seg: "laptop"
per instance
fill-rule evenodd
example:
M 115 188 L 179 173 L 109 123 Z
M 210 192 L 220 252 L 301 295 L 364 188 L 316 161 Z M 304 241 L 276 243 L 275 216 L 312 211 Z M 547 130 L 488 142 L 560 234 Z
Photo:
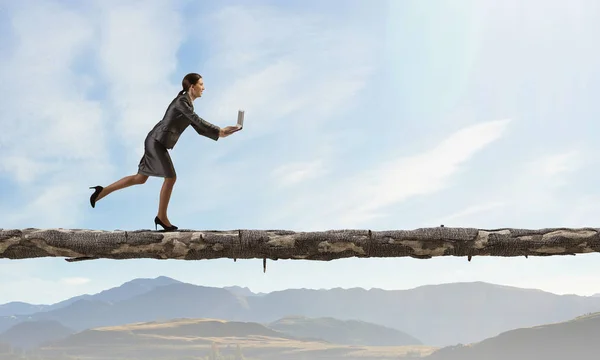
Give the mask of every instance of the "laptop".
M 238 114 L 237 123 L 238 127 L 241 129 L 243 128 L 244 116 L 244 110 L 238 110 Z

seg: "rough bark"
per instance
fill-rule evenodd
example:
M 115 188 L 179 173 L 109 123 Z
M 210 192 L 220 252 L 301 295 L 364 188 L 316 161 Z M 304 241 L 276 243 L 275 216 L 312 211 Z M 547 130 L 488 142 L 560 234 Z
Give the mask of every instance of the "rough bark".
M 410 230 L 376 231 L 366 230 L 332 230 L 316 232 L 298 232 L 283 230 L 256 230 L 210 231 L 182 230 L 174 232 L 166 232 L 145 230 L 129 231 L 114 231 L 75 229 L 0 229 L 0 258 L 19 259 L 43 257 L 64 257 L 68 261 L 103 258 L 108 259 L 123 259 L 142 258 L 191 260 L 225 258 L 238 259 L 248 258 L 277 259 L 330 260 L 351 257 L 409 257 L 425 259 L 442 256 L 465 256 L 470 260 L 472 256 L 539 256 L 572 255 L 580 253 L 600 252 L 600 237 L 598 228 L 581 228 L 577 229 L 557 228 L 534 230 L 509 228 L 489 230 L 470 228 L 435 227 Z

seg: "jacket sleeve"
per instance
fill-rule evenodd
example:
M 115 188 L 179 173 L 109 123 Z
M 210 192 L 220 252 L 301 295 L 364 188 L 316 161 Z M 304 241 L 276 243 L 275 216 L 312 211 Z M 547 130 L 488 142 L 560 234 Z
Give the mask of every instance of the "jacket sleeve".
M 179 101 L 177 108 L 182 114 L 190 123 L 191 126 L 195 129 L 198 134 L 202 135 L 217 141 L 219 138 L 220 131 L 220 127 L 210 123 L 200 117 L 194 112 L 192 107 L 186 101 L 182 100 L 183 101 Z

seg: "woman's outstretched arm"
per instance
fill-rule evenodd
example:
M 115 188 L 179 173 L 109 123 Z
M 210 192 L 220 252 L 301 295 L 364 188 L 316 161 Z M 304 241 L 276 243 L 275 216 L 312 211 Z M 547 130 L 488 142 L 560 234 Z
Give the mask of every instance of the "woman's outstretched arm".
M 221 128 L 203 119 L 194 112 L 190 104 L 182 98 L 176 105 L 177 110 L 182 113 L 183 116 L 190 121 L 190 125 L 195 129 L 198 134 L 205 136 L 214 140 L 218 140 L 222 133 Z

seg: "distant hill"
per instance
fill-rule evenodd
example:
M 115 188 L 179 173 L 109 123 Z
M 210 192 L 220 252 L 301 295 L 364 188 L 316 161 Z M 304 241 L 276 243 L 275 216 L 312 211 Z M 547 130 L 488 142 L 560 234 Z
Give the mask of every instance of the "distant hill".
M 109 303 L 113 303 L 127 299 L 142 294 L 155 288 L 161 286 L 173 284 L 181 282 L 165 276 L 162 276 L 152 279 L 141 278 L 132 280 L 117 287 L 105 290 L 93 295 L 87 294 L 76 296 L 54 304 L 48 305 L 34 304 L 30 304 L 22 302 L 12 302 L 0 305 L 0 316 L 23 315 L 29 315 L 37 312 L 57 310 L 68 306 L 76 302 L 81 300 L 100 301 Z
M 389 346 L 423 345 L 421 341 L 401 331 L 394 329 L 362 321 L 350 320 L 344 321 L 328 317 L 324 318 L 309 318 L 302 316 L 290 316 L 268 324 L 267 326 L 272 329 L 301 338 L 317 338 L 325 340 L 332 343 L 350 345 Z
M 248 344 L 273 342 L 290 341 L 289 337 L 255 323 L 228 322 L 212 319 L 176 319 L 168 321 L 129 324 L 121 326 L 105 327 L 86 330 L 72 335 L 62 340 L 54 342 L 41 348 L 41 353 L 48 356 L 60 356 L 65 353 L 74 356 L 94 358 L 126 358 L 130 359 L 188 357 L 207 354 L 214 340 L 229 341 L 233 344 Z
M 426 355 L 430 354 L 435 348 L 420 346 L 392 347 L 347 346 L 329 343 L 318 339 L 300 339 L 256 323 L 248 322 L 232 322 L 215 319 L 177 319 L 169 321 L 130 324 L 119 326 L 97 328 L 83 331 L 61 340 L 50 343 L 37 351 L 42 356 L 67 356 L 94 359 L 98 358 L 123 359 L 142 359 L 146 358 L 163 359 L 194 357 L 203 357 L 209 354 L 214 344 L 221 355 L 230 356 L 240 350 L 246 358 L 259 358 L 264 360 L 277 359 L 305 359 L 309 358 L 332 359 L 366 359 L 375 357 L 381 360 L 398 359 L 404 354 L 412 353 Z
M 290 336 L 276 331 L 256 323 L 230 322 L 217 319 L 176 319 L 162 322 L 153 322 L 129 324 L 121 326 L 104 327 L 87 330 L 74 334 L 67 338 L 52 343 L 52 347 L 61 346 L 87 346 L 92 347 L 122 343 L 128 339 L 133 339 L 137 337 L 150 337 L 156 340 L 160 338 L 182 338 L 187 339 L 191 337 L 210 338 L 236 337 L 241 338 L 257 336 L 264 337 L 271 337 L 285 339 L 294 339 Z
M 161 276 L 156 278 L 138 278 L 124 283 L 120 286 L 105 290 L 93 295 L 84 295 L 88 300 L 108 302 L 109 303 L 115 303 L 129 299 L 146 293 L 159 287 L 177 284 L 183 284 L 183 283 L 174 279 L 165 276 Z
M 6 342 L 14 347 L 31 348 L 47 342 L 67 338 L 63 341 L 55 342 L 55 345 L 71 347 L 75 345 L 80 346 L 99 346 L 107 342 L 118 342 L 115 338 L 107 337 L 106 330 L 122 341 L 139 341 L 130 336 L 137 335 L 159 334 L 170 337 L 188 337 L 192 335 L 200 337 L 224 337 L 233 336 L 242 338 L 250 336 L 266 336 L 309 341 L 326 342 L 334 344 L 369 346 L 395 346 L 422 345 L 420 341 L 409 335 L 400 331 L 360 321 L 342 321 L 331 318 L 312 319 L 304 317 L 288 317 L 266 325 L 249 322 L 229 322 L 221 320 L 203 319 L 178 319 L 159 322 L 140 323 L 98 328 L 77 333 L 55 321 L 23 322 L 6 331 L 6 336 L 0 334 L 0 342 Z
M 18 324 L 6 331 L 0 334 L 0 343 L 7 343 L 15 348 L 28 349 L 37 347 L 49 341 L 54 341 L 65 338 L 74 333 L 75 332 L 56 321 L 27 321 Z
M 495 337 L 467 346 L 454 346 L 440 349 L 429 356 L 425 360 L 477 360 L 481 359 L 492 360 L 535 360 L 539 359 L 552 360 L 575 359 L 579 360 L 590 359 L 598 359 L 600 352 L 600 343 L 597 338 L 600 333 L 600 313 L 579 317 L 569 321 L 514 330 L 503 333 Z

